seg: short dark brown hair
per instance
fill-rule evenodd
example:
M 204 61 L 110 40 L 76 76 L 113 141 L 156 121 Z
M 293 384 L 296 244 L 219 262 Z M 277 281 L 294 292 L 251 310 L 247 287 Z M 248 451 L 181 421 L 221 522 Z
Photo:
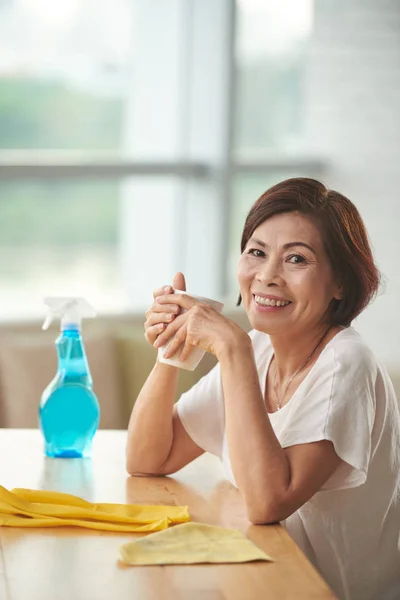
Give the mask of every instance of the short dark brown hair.
M 347 198 L 338 192 L 329 189 L 319 181 L 309 178 L 291 178 L 273 186 L 263 193 L 250 210 L 246 219 L 241 240 L 241 251 L 243 252 L 254 231 L 266 220 L 278 214 L 297 212 L 310 218 L 318 228 L 335 277 L 342 288 L 343 298 L 339 300 L 333 300 L 331 308 L 331 325 L 349 326 L 354 318 L 359 315 L 376 295 L 380 285 L 380 274 L 373 257 L 367 232 L 363 221 L 355 205 Z

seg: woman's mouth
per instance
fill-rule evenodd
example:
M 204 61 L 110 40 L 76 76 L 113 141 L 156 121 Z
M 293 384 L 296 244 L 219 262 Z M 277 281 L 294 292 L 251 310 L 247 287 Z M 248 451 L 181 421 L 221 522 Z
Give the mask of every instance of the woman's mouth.
M 288 300 L 272 298 L 256 295 L 253 294 L 253 296 L 257 310 L 261 310 L 265 311 L 266 310 L 270 311 L 273 310 L 280 310 L 291 304 L 292 302 Z

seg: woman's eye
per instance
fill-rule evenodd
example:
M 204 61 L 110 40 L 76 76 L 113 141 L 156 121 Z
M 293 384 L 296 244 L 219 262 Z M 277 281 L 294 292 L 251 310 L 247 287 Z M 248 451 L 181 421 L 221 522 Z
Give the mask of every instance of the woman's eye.
M 264 252 L 260 250 L 255 248 L 252 248 L 248 250 L 247 253 L 256 257 L 265 257 L 265 253 Z
M 288 262 L 292 263 L 293 264 L 304 264 L 307 262 L 306 260 L 303 256 L 296 254 L 295 254 L 288 257 Z

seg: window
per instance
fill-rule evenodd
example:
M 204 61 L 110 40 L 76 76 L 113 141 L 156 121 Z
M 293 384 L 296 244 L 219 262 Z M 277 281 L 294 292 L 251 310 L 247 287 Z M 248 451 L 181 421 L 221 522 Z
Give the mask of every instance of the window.
M 239 156 L 248 154 L 259 155 L 268 150 L 290 151 L 297 150 L 302 144 L 303 101 L 302 88 L 307 48 L 312 26 L 312 0 L 238 0 L 236 51 L 237 71 L 237 84 L 235 150 Z
M 176 270 L 185 270 L 192 292 L 222 299 L 236 294 L 236 265 L 241 231 L 248 208 L 267 186 L 295 173 L 305 173 L 299 161 L 301 143 L 302 83 L 304 56 L 311 25 L 311 0 L 229 0 L 176 3 L 165 0 L 142 2 L 131 0 L 63 0 L 54 6 L 45 0 L 3 0 L 0 4 L 0 281 L 3 289 L 2 318 L 18 318 L 42 315 L 41 303 L 43 295 L 68 294 L 86 295 L 101 313 L 143 309 L 154 285 L 169 281 Z M 13 176 L 5 176 L 4 165 L 18 166 Z M 147 243 L 152 231 L 157 236 Z M 231 87 L 233 70 L 236 84 Z
M 63 0 L 53 3 L 43 0 L 14 0 L 0 3 L 0 149 L 100 150 L 115 151 L 121 147 L 123 119 L 123 105 L 128 79 L 128 63 L 131 51 L 132 16 L 129 0 L 115 0 L 98 3 L 92 0 Z
M 118 234 L 118 203 L 119 185 L 114 182 L 99 182 L 91 181 L 67 183 L 57 181 L 33 183 L 4 183 L 0 185 L 0 275 L 2 291 L 2 312 L 9 318 L 33 317 L 43 313 L 42 298 L 49 295 L 82 295 L 88 297 L 98 310 L 114 311 L 125 308 L 123 290 L 119 277 L 117 240 Z
M 0 2 L 0 150 L 8 157 L 32 156 L 55 157 L 62 151 L 64 156 L 84 156 L 85 152 L 100 156 L 119 154 L 122 144 L 124 106 L 128 76 L 127 69 L 131 51 L 132 13 L 129 0 L 97 3 L 90 0 L 62 0 L 54 4 L 45 0 Z M 70 294 L 88 295 L 99 310 L 120 310 L 125 303 L 119 274 L 118 241 L 119 183 L 115 180 L 34 180 L 0 181 L 0 277 L 2 289 L 2 313 L 12 319 L 41 314 L 41 298 L 45 295 Z

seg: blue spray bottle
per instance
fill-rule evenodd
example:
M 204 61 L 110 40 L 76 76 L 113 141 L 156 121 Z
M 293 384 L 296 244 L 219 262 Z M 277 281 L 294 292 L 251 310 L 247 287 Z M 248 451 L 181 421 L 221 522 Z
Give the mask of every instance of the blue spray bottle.
M 47 298 L 43 301 L 48 307 L 48 315 L 42 328 L 46 330 L 55 317 L 61 318 L 61 333 L 56 342 L 58 358 L 58 369 L 57 374 L 42 394 L 39 409 L 39 421 L 45 442 L 45 454 L 50 457 L 71 458 L 90 457 L 93 437 L 98 427 L 100 413 L 98 400 L 92 390 L 92 381 L 81 333 L 81 320 L 85 317 L 95 317 L 95 312 L 88 302 L 82 298 Z

